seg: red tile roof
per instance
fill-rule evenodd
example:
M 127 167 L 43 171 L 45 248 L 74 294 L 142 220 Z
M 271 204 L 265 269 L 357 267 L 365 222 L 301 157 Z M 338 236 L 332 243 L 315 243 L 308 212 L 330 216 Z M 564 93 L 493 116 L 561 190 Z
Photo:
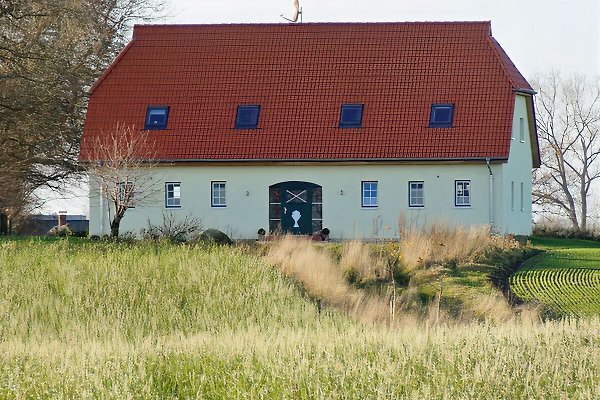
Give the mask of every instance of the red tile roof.
M 120 123 L 143 129 L 147 106 L 168 105 L 170 110 L 167 130 L 140 131 L 157 145 L 156 158 L 166 160 L 379 160 L 508 158 L 515 91 L 532 89 L 492 36 L 489 22 L 449 22 L 445 23 L 331 23 L 211 25 L 136 25 L 132 40 L 92 88 L 85 125 L 80 160 L 92 158 L 91 142 Z M 255 130 L 234 130 L 236 107 L 241 104 L 261 104 L 259 128 Z M 431 103 L 455 103 L 454 126 L 450 128 L 428 128 Z M 344 103 L 364 103 L 362 129 L 338 129 L 340 106 Z

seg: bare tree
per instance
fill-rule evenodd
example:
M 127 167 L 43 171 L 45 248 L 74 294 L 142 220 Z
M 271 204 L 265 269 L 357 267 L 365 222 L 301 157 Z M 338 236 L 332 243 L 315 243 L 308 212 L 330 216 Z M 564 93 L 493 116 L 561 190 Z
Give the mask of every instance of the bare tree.
M 87 169 L 91 184 L 98 188 L 99 194 L 105 202 L 106 210 L 109 216 L 111 236 L 115 237 L 119 236 L 120 224 L 128 209 L 146 204 L 149 200 L 154 198 L 161 191 L 160 180 L 155 177 L 155 165 L 156 167 L 154 144 L 150 141 L 146 132 L 122 125 L 117 125 L 115 129 L 91 139 L 91 145 L 85 145 L 89 149 L 93 149 L 89 155 L 90 160 L 84 164 Z
M 37 187 L 58 189 L 67 178 L 79 172 L 77 158 L 89 88 L 119 52 L 126 42 L 133 22 L 152 20 L 162 14 L 163 0 L 0 0 L 0 148 L 0 192 L 20 194 L 17 201 L 14 195 L 7 200 L 0 198 L 0 211 L 15 210 L 15 204 L 23 204 L 35 198 L 33 193 Z
M 536 106 L 536 118 L 542 156 L 542 166 L 534 175 L 533 198 L 535 204 L 539 204 L 544 212 L 554 216 L 567 216 L 573 229 L 580 231 L 587 231 L 590 211 L 588 206 L 594 181 L 600 178 L 600 164 L 597 159 L 600 154 L 600 80 L 577 75 L 564 78 L 557 72 L 534 80 L 534 85 L 538 91 Z

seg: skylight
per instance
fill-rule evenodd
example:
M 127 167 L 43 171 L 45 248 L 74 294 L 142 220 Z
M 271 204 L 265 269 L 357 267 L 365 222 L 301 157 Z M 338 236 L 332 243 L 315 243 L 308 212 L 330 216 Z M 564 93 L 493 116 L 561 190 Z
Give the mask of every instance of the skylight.
M 429 128 L 448 128 L 453 126 L 453 118 L 454 104 L 433 104 L 431 108 L 430 121 Z
M 238 105 L 235 123 L 235 129 L 256 129 L 258 126 L 258 122 L 260 109 L 260 105 Z
M 169 110 L 169 106 L 148 106 L 145 123 L 145 127 L 144 129 L 148 130 L 152 129 L 157 130 L 162 130 L 166 129 L 167 125 Z
M 340 128 L 361 128 L 362 124 L 363 104 L 343 104 L 341 107 L 341 111 L 339 125 Z

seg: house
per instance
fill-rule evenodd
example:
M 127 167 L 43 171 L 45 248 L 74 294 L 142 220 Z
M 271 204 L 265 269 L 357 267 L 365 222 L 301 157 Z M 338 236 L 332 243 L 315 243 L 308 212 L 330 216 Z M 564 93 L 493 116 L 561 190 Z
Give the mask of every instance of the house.
M 498 233 L 527 234 L 531 232 L 531 172 L 541 164 L 532 102 L 535 93 L 491 34 L 490 22 L 411 23 L 331 23 L 207 25 L 136 25 L 130 42 L 92 88 L 79 158 L 83 162 L 93 159 L 93 139 L 101 138 L 118 124 L 126 124 L 153 141 L 156 179 L 164 189 L 152 202 L 126 211 L 121 230 L 136 232 L 151 222 L 159 225 L 165 211 L 181 218 L 188 215 L 202 219 L 203 226 L 221 229 L 236 238 L 255 238 L 258 229 L 306 234 L 328 226 L 332 239 L 397 237 L 399 219 L 416 226 L 441 221 L 466 225 L 491 224 Z M 90 191 L 90 234 L 109 232 L 108 210 L 92 180 Z

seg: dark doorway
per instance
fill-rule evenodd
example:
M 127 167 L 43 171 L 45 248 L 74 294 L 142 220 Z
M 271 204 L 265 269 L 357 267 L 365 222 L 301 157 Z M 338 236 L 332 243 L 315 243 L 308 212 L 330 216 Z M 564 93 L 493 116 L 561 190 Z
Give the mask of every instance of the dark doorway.
M 283 182 L 270 186 L 269 191 L 269 229 L 271 233 L 288 233 L 301 235 L 305 234 L 307 235 L 322 229 L 322 190 L 321 186 L 309 182 L 292 181 L 288 182 Z
M 2 213 L 0 213 L 0 235 L 8 235 L 9 233 L 9 224 L 8 217 L 6 214 Z

